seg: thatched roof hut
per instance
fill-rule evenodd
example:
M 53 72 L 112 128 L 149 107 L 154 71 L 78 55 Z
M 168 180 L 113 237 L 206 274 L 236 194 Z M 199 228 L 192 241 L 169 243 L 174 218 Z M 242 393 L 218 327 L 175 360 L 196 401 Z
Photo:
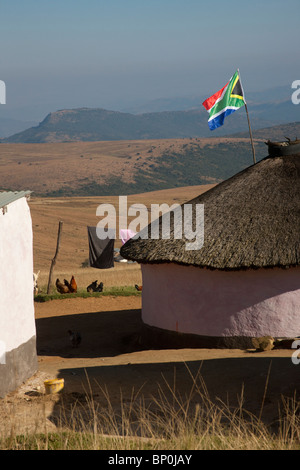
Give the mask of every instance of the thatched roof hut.
M 171 212 L 171 239 L 145 239 L 139 238 L 130 240 L 121 248 L 121 256 L 141 263 L 143 275 L 143 321 L 153 326 L 183 333 L 194 333 L 198 335 L 224 337 L 250 337 L 270 334 L 274 336 L 288 336 L 300 334 L 300 284 L 299 280 L 300 244 L 300 142 L 293 146 L 281 145 L 289 155 L 280 155 L 280 143 L 268 143 L 269 156 L 187 203 L 193 205 L 193 218 L 197 204 L 204 204 L 204 243 L 201 249 L 188 251 L 185 246 L 188 241 L 184 236 L 180 240 L 174 237 L 173 216 Z M 288 317 L 288 327 L 285 321 Z
M 300 260 L 299 230 L 300 176 L 300 157 L 289 156 L 274 158 L 268 157 L 216 186 L 210 190 L 188 202 L 194 206 L 198 204 L 204 204 L 205 222 L 204 244 L 201 250 L 189 251 L 185 249 L 187 241 L 184 237 L 180 239 L 174 239 L 173 213 L 171 215 L 171 240 L 131 239 L 122 249 L 122 256 L 143 263 L 154 263 L 175 262 L 180 264 L 217 269 L 237 269 L 282 266 L 281 267 L 298 265 Z

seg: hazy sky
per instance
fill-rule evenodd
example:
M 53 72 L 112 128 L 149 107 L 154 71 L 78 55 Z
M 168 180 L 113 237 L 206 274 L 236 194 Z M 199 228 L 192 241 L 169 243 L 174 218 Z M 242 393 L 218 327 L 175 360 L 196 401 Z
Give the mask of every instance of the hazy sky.
M 92 106 L 120 110 L 133 104 L 146 102 L 153 99 L 168 97 L 212 94 L 224 85 L 239 66 L 245 92 L 270 88 L 280 85 L 290 86 L 293 80 L 300 79 L 300 57 L 299 0 L 253 0 L 249 1 L 223 0 L 205 1 L 197 0 L 0 0 L 0 38 L 1 42 L 0 79 L 5 81 L 7 93 L 7 113 L 11 107 L 31 106 L 52 111 L 65 107 Z M 5 108 L 1 106 L 1 116 L 5 116 Z

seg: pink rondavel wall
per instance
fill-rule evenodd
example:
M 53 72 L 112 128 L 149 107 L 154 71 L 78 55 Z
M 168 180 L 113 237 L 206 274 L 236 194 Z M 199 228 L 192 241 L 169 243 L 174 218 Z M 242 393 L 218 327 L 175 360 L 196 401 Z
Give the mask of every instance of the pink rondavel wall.
M 210 336 L 245 336 L 256 337 L 266 335 L 270 335 L 278 337 L 291 337 L 300 335 L 300 267 L 285 269 L 280 268 L 234 271 L 209 270 L 190 266 L 183 266 L 172 263 L 164 264 L 142 264 L 143 285 L 142 302 L 142 320 L 148 325 L 168 330 Z

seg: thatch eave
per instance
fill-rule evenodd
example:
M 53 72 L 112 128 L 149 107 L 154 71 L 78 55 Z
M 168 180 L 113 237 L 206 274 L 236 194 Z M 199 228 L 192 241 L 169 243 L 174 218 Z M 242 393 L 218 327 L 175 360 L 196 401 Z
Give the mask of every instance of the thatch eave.
M 204 244 L 201 249 L 188 252 L 185 248 L 187 239 L 174 239 L 174 231 L 171 230 L 171 240 L 165 240 L 161 238 L 157 240 L 140 238 L 129 240 L 121 249 L 121 255 L 125 258 L 142 263 L 174 263 L 212 269 L 233 270 L 299 266 L 300 250 L 300 155 L 289 155 L 285 156 L 268 157 L 242 171 L 203 194 L 188 202 L 194 207 L 198 204 L 204 204 Z M 162 217 L 159 218 L 161 229 Z M 174 220 L 173 213 L 170 221 Z
M 294 264 L 283 264 L 279 263 L 273 264 L 264 264 L 266 265 L 258 264 L 253 264 L 245 265 L 241 264 L 238 266 L 234 266 L 227 265 L 223 267 L 220 267 L 219 263 L 215 265 L 214 263 L 209 264 L 201 263 L 198 264 L 181 261 L 172 258 L 172 257 L 164 259 L 165 258 L 157 259 L 148 259 L 144 257 L 140 258 L 140 259 L 136 256 L 133 257 L 127 256 L 127 260 L 136 262 L 141 265 L 152 265 L 173 264 L 181 266 L 192 266 L 201 269 L 206 269 L 216 271 L 235 271 L 256 270 L 263 269 L 268 270 L 272 269 L 277 268 L 284 270 L 296 267 L 298 267 L 300 263 L 298 262 Z

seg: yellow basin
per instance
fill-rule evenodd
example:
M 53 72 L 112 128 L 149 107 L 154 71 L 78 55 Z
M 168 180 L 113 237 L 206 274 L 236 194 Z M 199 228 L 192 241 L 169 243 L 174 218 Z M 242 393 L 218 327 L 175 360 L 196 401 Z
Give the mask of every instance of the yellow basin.
M 46 380 L 44 383 L 46 394 L 53 394 L 58 392 L 64 388 L 64 379 L 54 379 L 50 380 Z

